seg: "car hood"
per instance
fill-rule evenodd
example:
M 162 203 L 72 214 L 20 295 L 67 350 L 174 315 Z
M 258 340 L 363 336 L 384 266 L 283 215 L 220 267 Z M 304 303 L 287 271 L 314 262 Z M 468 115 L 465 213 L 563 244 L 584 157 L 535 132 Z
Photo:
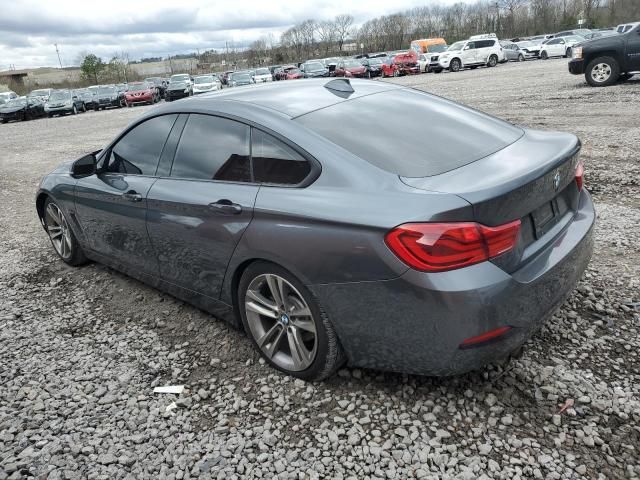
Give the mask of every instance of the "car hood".
M 100 99 L 105 98 L 109 98 L 109 99 L 114 96 L 116 96 L 119 94 L 114 92 L 115 93 L 105 94 L 97 94 L 96 93 L 95 98 Z
M 11 107 L 0 107 L 0 113 L 14 113 L 18 111 L 22 110 L 26 107 L 22 106 L 15 106 Z
M 127 95 L 145 94 L 144 95 L 152 94 L 152 91 L 148 89 L 144 90 L 128 91 L 124 93 Z
M 358 67 L 347 67 L 347 69 L 346 70 L 352 73 L 358 73 L 362 72 L 366 70 L 364 66 L 360 66 Z
M 193 88 L 196 89 L 208 89 L 213 87 L 214 85 L 214 83 L 212 82 L 210 83 L 204 83 L 194 84 Z
M 169 90 L 183 90 L 188 88 L 188 85 L 185 83 L 182 83 L 178 84 L 171 84 L 166 88 Z
M 586 39 L 581 42 L 581 46 L 589 48 L 594 47 L 598 48 L 605 47 L 615 47 L 620 46 L 624 44 L 624 39 L 626 34 L 618 34 L 620 35 L 605 36 L 592 39 Z

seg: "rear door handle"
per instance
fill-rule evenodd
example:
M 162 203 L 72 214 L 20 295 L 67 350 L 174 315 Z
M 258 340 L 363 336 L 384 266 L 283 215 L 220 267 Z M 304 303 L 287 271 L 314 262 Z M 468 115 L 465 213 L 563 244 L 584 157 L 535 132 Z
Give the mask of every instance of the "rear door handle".
M 133 202 L 138 202 L 142 200 L 142 195 L 132 190 L 122 194 L 122 197 L 126 200 Z
M 242 208 L 239 204 L 233 203 L 227 199 L 221 199 L 216 202 L 210 203 L 208 206 L 216 212 L 222 214 L 234 214 L 236 215 L 242 213 Z

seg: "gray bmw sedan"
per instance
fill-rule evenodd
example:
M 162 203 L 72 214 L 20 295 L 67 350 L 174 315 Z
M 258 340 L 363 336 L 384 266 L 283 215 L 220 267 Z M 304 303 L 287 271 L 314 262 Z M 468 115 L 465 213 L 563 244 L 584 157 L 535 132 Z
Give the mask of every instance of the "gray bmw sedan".
M 590 260 L 595 213 L 589 193 L 585 190 L 579 140 L 574 135 L 525 129 L 428 93 L 383 82 L 318 79 L 301 82 L 280 82 L 204 95 L 150 109 L 101 150 L 62 165 L 42 180 L 36 199 L 37 212 L 57 254 L 71 266 L 91 260 L 104 263 L 208 311 L 244 330 L 262 356 L 275 368 L 309 381 L 325 378 L 343 364 L 430 375 L 451 375 L 477 368 L 518 349 L 571 292 Z M 418 141 L 428 133 L 429 143 Z

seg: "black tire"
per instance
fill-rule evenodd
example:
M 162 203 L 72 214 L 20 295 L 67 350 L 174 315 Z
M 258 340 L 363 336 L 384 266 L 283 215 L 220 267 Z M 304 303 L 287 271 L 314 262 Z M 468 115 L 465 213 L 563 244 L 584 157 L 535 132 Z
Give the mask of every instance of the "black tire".
M 437 74 L 442 73 L 442 69 L 440 68 L 436 68 L 438 69 L 433 69 L 432 71 Z
M 273 263 L 262 261 L 258 261 L 251 264 L 243 273 L 238 286 L 238 308 L 244 329 L 256 349 L 265 360 L 273 367 L 290 375 L 308 381 L 320 381 L 332 375 L 344 362 L 346 358 L 333 327 L 316 299 L 308 289 L 298 279 L 285 269 Z M 303 298 L 311 312 L 317 335 L 317 345 L 314 359 L 307 369 L 299 371 L 291 371 L 279 366 L 263 353 L 252 333 L 248 322 L 245 307 L 245 300 L 248 288 L 254 279 L 265 274 L 277 275 L 291 284 Z
M 393 75 L 393 77 L 399 77 L 400 73 L 399 74 L 399 70 L 394 70 Z
M 524 55 L 520 54 L 519 53 L 518 60 L 520 62 L 524 62 L 525 60 L 525 59 Z
M 498 63 L 498 57 L 494 54 L 489 57 L 487 65 L 489 67 L 495 67 Z
M 472 70 L 477 68 L 477 65 L 473 65 L 468 67 L 471 69 L 472 69 Z
M 620 76 L 620 71 L 618 63 L 614 58 L 606 56 L 598 57 L 589 62 L 585 71 L 585 78 L 588 84 L 593 87 L 602 87 L 609 86 L 615 83 Z M 609 72 L 607 77 L 604 73 L 598 74 L 598 71 Z
M 8 121 L 8 120 L 3 118 L 1 121 L 2 124 L 6 124 Z
M 54 249 L 60 258 L 66 263 L 72 266 L 78 266 L 87 263 L 88 261 L 71 228 L 67 226 L 67 231 L 69 235 L 70 245 L 70 253 L 64 256 L 59 252 L 54 243 L 54 240 L 49 232 L 50 221 L 50 217 L 47 213 L 50 205 L 54 205 L 56 209 L 61 210 L 57 203 L 49 197 L 48 197 L 44 203 L 43 210 L 43 220 L 47 229 L 47 233 Z M 63 218 L 67 219 L 62 212 Z
M 82 111 L 84 113 L 88 112 L 87 111 L 86 105 L 83 102 Z
M 455 58 L 450 61 L 450 63 L 449 70 L 452 72 L 456 72 L 460 71 L 461 67 L 461 63 L 459 59 Z
M 94 111 L 97 112 L 99 111 L 99 107 L 95 106 L 97 107 L 94 107 Z
M 72 108 L 72 112 L 70 112 L 74 115 L 77 115 L 78 113 L 78 111 L 76 105 L 74 104 Z
M 548 53 L 546 51 L 542 51 L 540 55 L 540 58 L 544 60 L 548 60 L 549 56 L 548 58 Z
M 570 58 L 572 54 L 572 48 L 570 47 L 568 47 L 565 52 L 564 58 Z

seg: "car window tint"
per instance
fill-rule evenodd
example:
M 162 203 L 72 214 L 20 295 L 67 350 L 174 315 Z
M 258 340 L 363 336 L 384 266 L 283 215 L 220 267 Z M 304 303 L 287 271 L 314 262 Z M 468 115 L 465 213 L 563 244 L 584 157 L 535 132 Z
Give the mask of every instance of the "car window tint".
M 235 121 L 219 117 L 195 114 L 191 114 L 184 128 L 176 153 L 170 176 L 182 178 L 250 182 L 251 178 L 249 156 L 249 145 L 250 127 Z
M 152 118 L 138 125 L 131 130 L 112 148 L 106 168 L 107 171 L 112 172 L 142 175 L 155 175 L 157 166 L 166 140 L 177 117 L 177 113 Z
M 405 177 L 421 177 L 441 174 L 473 162 L 504 148 L 521 137 L 524 133 L 521 129 L 496 118 L 438 97 L 417 90 L 403 89 L 388 91 L 356 98 L 299 116 L 294 120 L 346 150 L 382 169 Z M 424 134 L 425 125 L 429 126 L 430 138 L 438 138 L 426 148 L 424 144 L 414 140 Z M 384 107 L 385 122 L 380 122 L 379 112 Z
M 282 142 L 270 135 L 253 128 L 252 135 L 252 157 L 254 173 L 254 178 L 256 182 L 264 183 L 294 185 L 303 181 L 309 175 L 311 168 L 309 162 L 297 152 Z

